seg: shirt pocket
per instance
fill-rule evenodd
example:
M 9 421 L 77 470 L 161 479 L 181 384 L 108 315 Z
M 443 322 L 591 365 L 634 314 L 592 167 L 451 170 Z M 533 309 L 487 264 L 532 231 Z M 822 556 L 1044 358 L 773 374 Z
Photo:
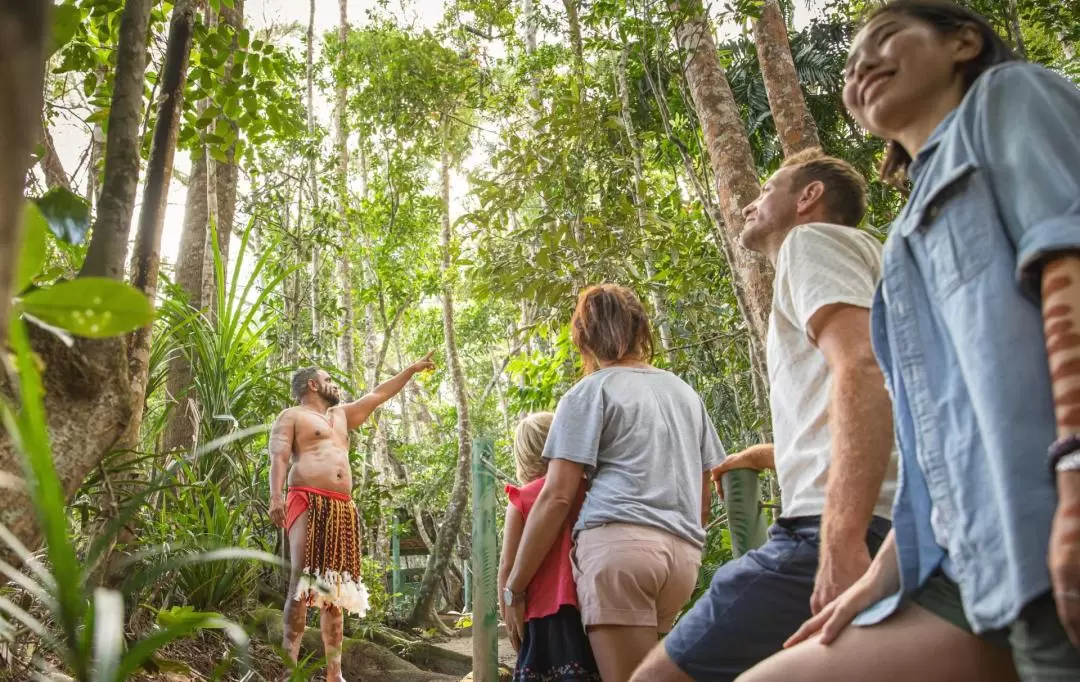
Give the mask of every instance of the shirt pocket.
M 904 230 L 906 236 L 912 243 L 925 277 L 939 298 L 945 299 L 963 288 L 987 269 L 992 256 L 993 233 L 997 223 L 997 217 L 983 176 L 975 163 L 967 161 L 949 170 L 931 189 L 915 211 L 911 212 Z

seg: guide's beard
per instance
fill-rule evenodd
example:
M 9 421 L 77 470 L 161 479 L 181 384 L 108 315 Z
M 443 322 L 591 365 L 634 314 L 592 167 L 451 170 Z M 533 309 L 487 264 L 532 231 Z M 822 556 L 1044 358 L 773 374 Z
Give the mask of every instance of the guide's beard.
M 341 402 L 341 396 L 339 392 L 330 390 L 324 388 L 320 388 L 318 393 L 328 404 L 331 408 L 337 405 Z

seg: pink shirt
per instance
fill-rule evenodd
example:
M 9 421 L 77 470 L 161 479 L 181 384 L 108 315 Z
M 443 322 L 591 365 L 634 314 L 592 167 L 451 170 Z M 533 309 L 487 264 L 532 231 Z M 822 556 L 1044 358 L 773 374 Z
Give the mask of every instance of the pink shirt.
M 525 620 L 541 618 L 555 614 L 562 605 L 579 606 L 570 558 L 573 542 L 571 533 L 585 496 L 585 484 L 583 480 L 560 533 L 527 589 Z M 521 487 L 507 485 L 506 489 L 510 502 L 526 520 L 544 484 L 543 477 Z

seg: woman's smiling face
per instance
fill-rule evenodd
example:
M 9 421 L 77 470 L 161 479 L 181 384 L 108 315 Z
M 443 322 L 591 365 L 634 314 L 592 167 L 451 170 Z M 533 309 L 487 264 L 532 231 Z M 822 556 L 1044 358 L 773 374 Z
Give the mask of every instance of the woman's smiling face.
M 926 116 L 928 112 L 948 111 L 958 105 L 964 94 L 962 65 L 977 56 L 982 41 L 974 27 L 963 27 L 950 34 L 944 34 L 925 21 L 899 12 L 886 11 L 873 18 L 858 34 L 853 42 L 845 70 L 844 103 L 855 119 L 872 134 L 887 139 L 902 137 L 905 129 Z

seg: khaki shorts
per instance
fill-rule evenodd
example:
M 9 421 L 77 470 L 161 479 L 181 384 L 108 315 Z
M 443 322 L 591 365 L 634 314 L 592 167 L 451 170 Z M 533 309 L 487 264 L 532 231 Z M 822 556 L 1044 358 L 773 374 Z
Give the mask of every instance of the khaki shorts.
M 604 625 L 656 628 L 661 634 L 670 631 L 676 617 L 690 597 L 696 585 L 701 561 L 701 550 L 689 542 L 665 531 L 646 526 L 619 523 L 607 524 L 578 532 L 571 557 L 583 621 L 586 627 Z

